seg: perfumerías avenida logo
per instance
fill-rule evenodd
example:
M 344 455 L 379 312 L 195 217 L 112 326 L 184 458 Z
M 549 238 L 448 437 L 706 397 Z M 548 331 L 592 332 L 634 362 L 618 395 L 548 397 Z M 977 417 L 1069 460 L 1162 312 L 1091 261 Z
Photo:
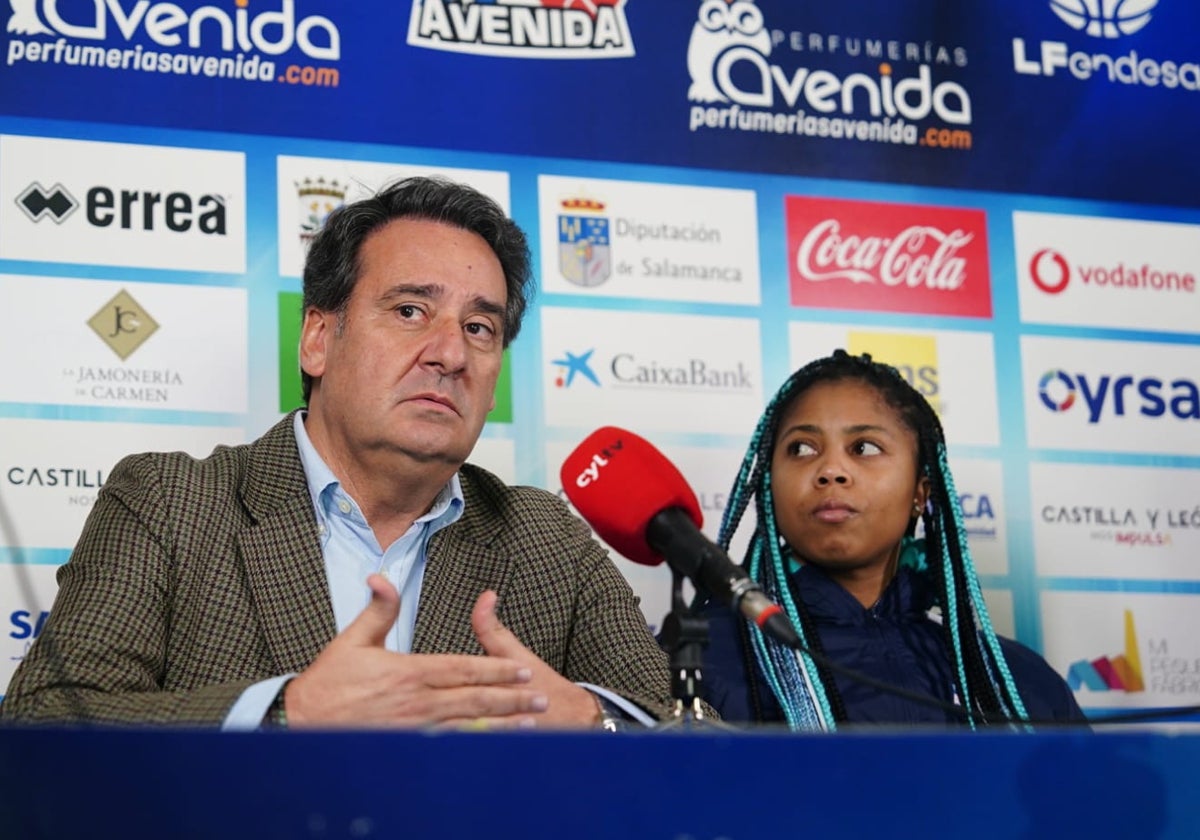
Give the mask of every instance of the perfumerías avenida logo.
M 1152 11 L 1158 6 L 1159 0 L 1049 0 L 1049 8 L 1066 26 L 1104 43 L 1128 43 L 1130 48 L 1123 52 L 1111 53 L 1095 48 L 1094 41 L 1087 44 L 1050 40 L 1027 43 L 1024 38 L 1014 38 L 1012 42 L 1014 69 L 1018 74 L 1051 77 L 1070 77 L 1082 82 L 1101 82 L 1192 91 L 1200 90 L 1200 65 L 1197 61 L 1146 54 L 1144 48 L 1137 49 L 1137 36 L 1152 20 Z M 1189 41 L 1186 48 L 1195 49 Z

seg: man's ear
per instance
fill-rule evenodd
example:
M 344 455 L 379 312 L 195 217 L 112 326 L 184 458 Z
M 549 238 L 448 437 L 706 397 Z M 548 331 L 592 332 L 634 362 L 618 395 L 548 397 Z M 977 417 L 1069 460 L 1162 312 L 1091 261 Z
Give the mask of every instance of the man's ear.
M 324 372 L 329 343 L 336 329 L 336 313 L 322 311 L 314 307 L 309 307 L 305 312 L 300 334 L 299 357 L 301 369 L 310 376 L 316 378 L 322 376 Z

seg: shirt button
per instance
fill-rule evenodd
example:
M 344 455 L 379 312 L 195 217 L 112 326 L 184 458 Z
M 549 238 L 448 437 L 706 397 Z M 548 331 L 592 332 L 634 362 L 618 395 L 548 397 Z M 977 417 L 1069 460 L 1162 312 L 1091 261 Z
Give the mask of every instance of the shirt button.
M 338 499 L 338 507 L 340 511 L 344 514 L 348 514 L 351 509 L 351 505 L 347 500 L 343 499 Z

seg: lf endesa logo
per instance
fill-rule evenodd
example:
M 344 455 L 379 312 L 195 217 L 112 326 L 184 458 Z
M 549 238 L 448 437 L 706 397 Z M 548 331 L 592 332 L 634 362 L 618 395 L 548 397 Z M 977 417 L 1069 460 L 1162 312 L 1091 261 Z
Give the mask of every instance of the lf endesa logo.
M 1123 417 L 1134 414 L 1154 419 L 1169 416 L 1180 420 L 1200 420 L 1200 390 L 1194 381 L 1182 378 L 1167 381 L 1154 376 L 1138 377 L 1127 374 L 1123 375 L 1071 373 L 1058 368 L 1045 371 L 1038 381 L 1038 400 L 1048 411 L 1064 414 L 1082 406 L 1086 412 L 1088 425 L 1096 424 L 1106 417 Z
M 1158 0 L 1049 0 L 1047 18 L 1057 16 L 1061 23 L 1092 40 L 1082 49 L 1074 49 L 1064 41 L 1050 40 L 1027 44 L 1024 38 L 1014 38 L 1012 42 L 1013 66 L 1016 73 L 1030 76 L 1067 77 L 1084 82 L 1102 80 L 1110 83 L 1192 91 L 1200 90 L 1200 65 L 1196 61 L 1148 56 L 1134 48 L 1116 51 L 1108 48 L 1134 35 L 1150 24 Z
M 787 196 L 785 204 L 791 302 L 795 306 L 874 310 L 982 317 L 992 317 L 985 214 L 978 210 Z
M 1027 267 L 1028 275 L 1036 288 L 1049 295 L 1058 295 L 1067 289 L 1073 278 L 1077 288 L 1155 292 L 1175 292 L 1194 293 L 1196 289 L 1196 277 L 1190 272 L 1166 269 L 1146 263 L 1139 265 L 1120 262 L 1105 265 L 1084 263 L 1072 264 L 1062 253 L 1052 248 L 1044 248 L 1034 253 Z

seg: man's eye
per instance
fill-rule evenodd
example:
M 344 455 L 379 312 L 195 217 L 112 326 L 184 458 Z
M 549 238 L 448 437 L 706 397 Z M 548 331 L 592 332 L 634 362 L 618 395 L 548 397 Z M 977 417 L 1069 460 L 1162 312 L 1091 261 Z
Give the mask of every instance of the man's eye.
M 419 310 L 415 305 L 407 304 L 399 305 L 396 310 L 398 314 L 405 318 L 410 318 L 415 316 Z

